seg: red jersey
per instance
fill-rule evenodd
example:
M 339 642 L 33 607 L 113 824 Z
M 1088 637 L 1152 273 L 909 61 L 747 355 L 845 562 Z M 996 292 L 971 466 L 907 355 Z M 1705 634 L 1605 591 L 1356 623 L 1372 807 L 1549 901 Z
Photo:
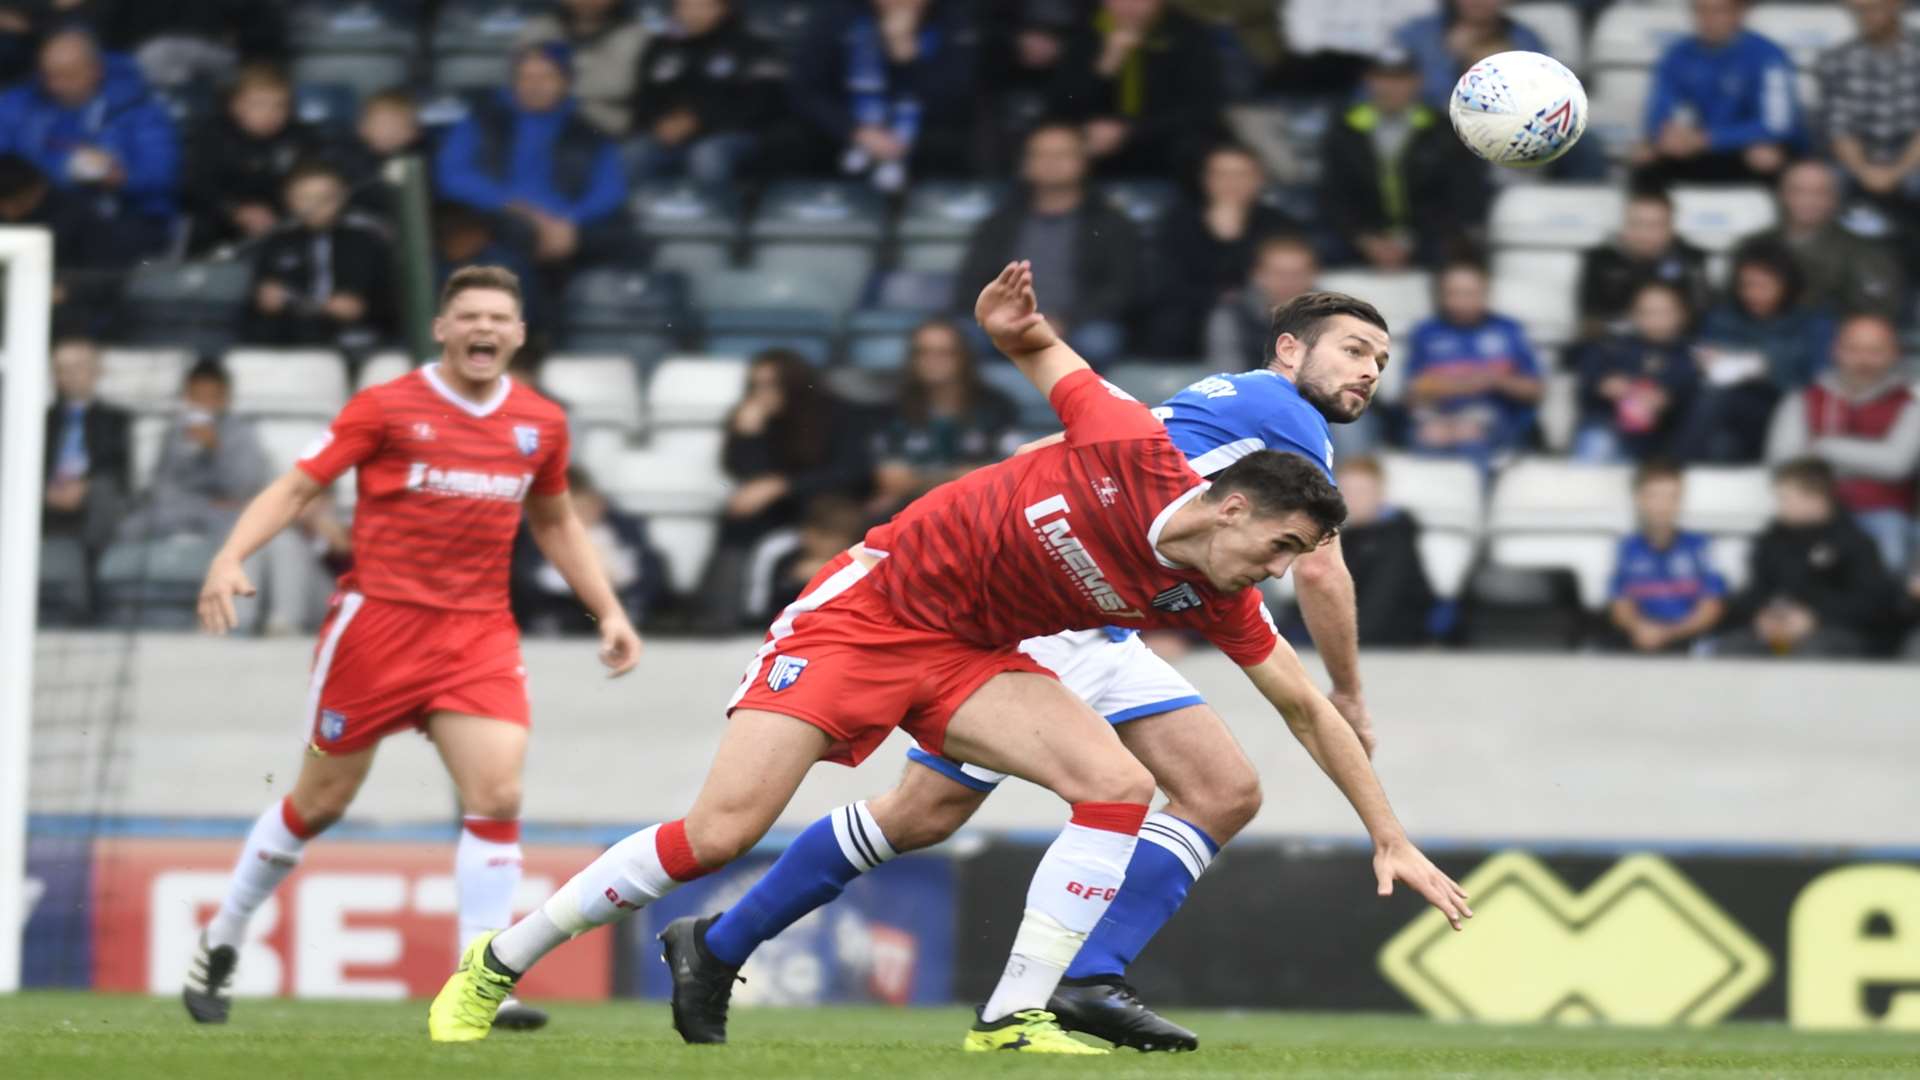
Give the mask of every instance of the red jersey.
M 557 405 L 505 377 L 492 400 L 478 405 L 452 392 L 431 366 L 355 394 L 317 443 L 296 464 L 316 482 L 328 486 L 346 469 L 358 467 L 358 497 L 352 532 L 354 563 L 340 587 L 372 597 L 444 609 L 476 611 L 507 609 L 511 551 L 521 518 L 521 503 L 528 494 L 550 495 L 566 491 L 569 447 L 565 415 Z
M 1242 667 L 1260 663 L 1273 651 L 1277 635 L 1257 588 L 1222 594 L 1200 572 L 1170 566 L 1154 548 L 1167 519 L 1207 487 L 1148 409 L 1089 370 L 1058 381 L 1050 399 L 1065 428 L 1065 442 L 984 468 L 936 489 L 866 535 L 865 547 L 885 556 L 871 574 L 899 621 L 911 627 L 944 630 L 970 643 L 992 647 L 1067 630 L 1107 626 L 1188 629 L 1200 632 Z

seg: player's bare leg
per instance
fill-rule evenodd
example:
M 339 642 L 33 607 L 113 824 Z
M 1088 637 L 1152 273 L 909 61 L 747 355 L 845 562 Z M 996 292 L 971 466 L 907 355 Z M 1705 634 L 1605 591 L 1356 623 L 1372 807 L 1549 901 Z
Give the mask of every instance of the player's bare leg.
M 458 791 L 463 817 L 455 861 L 458 916 L 455 956 L 480 934 L 505 928 L 512 920 L 512 903 L 521 878 L 523 860 L 519 837 L 523 771 L 529 732 L 524 725 L 500 719 L 443 711 L 428 716 L 428 731 Z M 547 1024 L 548 1014 L 511 997 L 500 1006 L 494 1025 L 511 1030 L 535 1030 Z
M 968 788 L 932 770 L 909 764 L 897 784 L 882 795 L 865 802 L 896 854 L 929 848 L 943 842 L 968 821 L 984 803 L 990 792 Z
M 1138 953 L 1177 910 L 1216 852 L 1245 826 L 1258 811 L 1262 799 L 1258 774 L 1220 717 L 1208 706 L 1195 705 L 1130 721 L 1116 727 L 1122 742 L 1150 771 L 1171 800 L 1146 820 L 1123 888 L 1101 924 L 1077 956 L 1049 1005 L 1065 1027 L 1140 1050 L 1190 1050 L 1198 1048 L 1197 1035 L 1148 1009 L 1125 979 L 1125 973 Z
M 183 989 L 182 999 L 192 1019 L 202 1023 L 225 1023 L 230 1009 L 230 989 L 249 918 L 295 868 L 308 841 L 342 817 L 373 766 L 374 746 L 347 754 L 327 754 L 309 748 L 291 793 L 264 811 L 251 828 L 218 910 L 202 934 Z
M 1007 967 L 963 1045 L 968 1049 L 1089 1049 L 1064 1038 L 1046 1005 L 1063 973 L 1118 891 L 1155 787 L 1151 776 L 1123 747 L 1111 726 L 1055 679 L 1031 673 L 1004 673 L 988 681 L 956 711 L 947 728 L 944 752 L 954 758 L 1023 778 L 1054 791 L 1073 807 L 1073 817 L 1036 867 Z
M 511 990 L 513 982 L 542 957 L 573 936 L 623 919 L 679 886 L 726 864 L 762 838 L 792 797 L 808 770 L 830 748 L 831 740 L 822 730 L 795 718 L 762 710 L 740 709 L 733 714 L 694 805 L 685 818 L 646 828 L 620 841 L 565 884 L 538 909 L 497 935 L 485 935 L 469 946 L 459 970 L 435 1000 L 428 1016 L 431 1037 L 448 1041 L 481 1038 L 492 1025 L 494 1008 Z

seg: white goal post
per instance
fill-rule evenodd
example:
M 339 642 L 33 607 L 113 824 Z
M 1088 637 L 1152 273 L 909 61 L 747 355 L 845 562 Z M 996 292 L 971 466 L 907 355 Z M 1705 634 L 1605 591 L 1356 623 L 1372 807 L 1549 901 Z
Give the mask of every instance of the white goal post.
M 25 887 L 27 792 L 32 711 L 44 446 L 52 292 L 52 236 L 41 228 L 0 228 L 0 267 L 4 267 L 4 338 L 0 345 L 0 523 L 0 994 L 18 990 L 21 982 L 23 932 L 27 916 Z

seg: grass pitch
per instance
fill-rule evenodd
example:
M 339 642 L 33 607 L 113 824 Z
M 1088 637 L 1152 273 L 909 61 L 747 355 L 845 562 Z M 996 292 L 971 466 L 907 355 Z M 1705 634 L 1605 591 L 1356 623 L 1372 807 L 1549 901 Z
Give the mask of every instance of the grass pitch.
M 1103 1078 L 1300 1077 L 1920 1077 L 1920 1034 L 1804 1034 L 1769 1025 L 1739 1025 L 1703 1030 L 1632 1030 L 1505 1028 L 1437 1024 L 1411 1017 L 1173 1011 L 1201 1034 L 1203 1050 L 1189 1055 L 1146 1055 L 1121 1050 L 1108 1058 L 1050 1059 L 1009 1054 L 964 1055 L 957 1049 L 969 1016 L 964 1009 L 743 1009 L 736 1012 L 728 1047 L 684 1047 L 670 1030 L 664 1003 L 557 1005 L 547 1031 L 522 1035 L 503 1032 L 478 1045 L 434 1046 L 424 1036 L 425 1003 L 381 1004 L 240 1001 L 225 1028 L 195 1028 L 175 1000 L 68 993 L 35 993 L 0 999 L 0 1075 L 13 1080 L 127 1077 L 206 1080 L 277 1080 L 281 1078 L 573 1080 L 590 1077 L 750 1077 L 758 1080 L 1072 1075 Z

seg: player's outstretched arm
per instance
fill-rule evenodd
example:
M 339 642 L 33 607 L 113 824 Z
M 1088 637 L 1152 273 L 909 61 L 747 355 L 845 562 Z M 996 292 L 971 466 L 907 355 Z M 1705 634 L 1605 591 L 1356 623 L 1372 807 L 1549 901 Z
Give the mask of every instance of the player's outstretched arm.
M 256 591 L 241 564 L 295 520 L 308 503 L 322 491 L 321 485 L 297 466 L 268 485 L 247 506 L 211 562 L 198 599 L 198 616 L 205 632 L 224 635 L 239 623 L 233 601 L 234 596 L 253 596 Z
M 602 643 L 601 658 L 612 678 L 626 674 L 637 665 L 641 650 L 641 641 L 611 586 L 593 546 L 565 491 L 547 495 L 529 495 L 525 505 L 531 536 L 544 556 L 554 565 L 597 622 Z
M 1009 264 L 992 282 L 988 283 L 977 298 L 975 317 L 997 349 L 1011 359 L 1042 393 L 1050 398 L 1055 382 L 1090 365 L 1059 337 L 1038 309 L 1030 262 L 1018 261 Z
M 1446 916 L 1456 931 L 1472 913 L 1460 886 L 1431 863 L 1413 844 L 1398 821 L 1354 731 L 1312 681 L 1291 647 L 1282 639 L 1277 639 L 1273 652 L 1263 662 L 1243 669 L 1262 694 L 1280 711 L 1296 737 L 1351 803 L 1363 822 L 1374 845 L 1374 864 L 1380 896 L 1390 895 L 1395 879 L 1406 882 Z

